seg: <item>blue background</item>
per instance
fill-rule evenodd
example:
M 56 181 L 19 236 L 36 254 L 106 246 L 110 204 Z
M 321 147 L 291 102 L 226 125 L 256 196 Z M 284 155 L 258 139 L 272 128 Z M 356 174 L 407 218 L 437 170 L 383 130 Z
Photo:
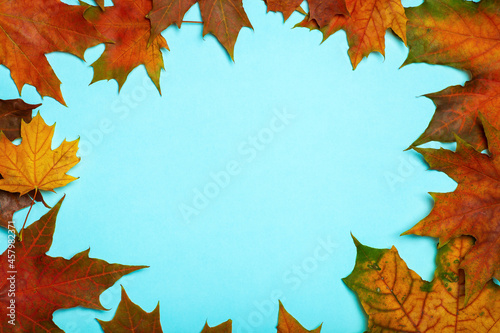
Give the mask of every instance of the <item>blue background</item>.
M 172 51 L 164 54 L 166 72 L 161 73 L 162 98 L 155 89 L 141 66 L 132 72 L 119 95 L 116 82 L 101 81 L 89 86 L 94 71 L 89 66 L 104 50 L 103 44 L 87 51 L 85 64 L 69 54 L 54 53 L 47 56 L 61 82 L 67 108 L 47 97 L 39 109 L 47 124 L 57 123 L 53 148 L 64 139 L 80 138 L 81 163 L 69 173 L 81 178 L 47 198 L 52 205 L 66 192 L 49 256 L 69 257 L 90 247 L 90 256 L 124 264 L 151 266 L 124 278 L 100 296 L 109 312 L 76 309 L 56 311 L 55 322 L 67 332 L 101 332 L 95 318 L 110 320 L 120 300 L 120 284 L 124 285 L 131 299 L 149 312 L 160 302 L 162 326 L 166 332 L 199 332 L 206 319 L 211 326 L 232 318 L 234 332 L 275 332 L 278 308 L 277 299 L 309 330 L 323 322 L 323 332 L 363 332 L 367 322 L 356 298 L 340 280 L 352 271 L 356 254 L 350 232 L 366 245 L 385 249 L 395 244 L 407 265 L 428 281 L 433 276 L 436 239 L 398 236 L 428 214 L 433 204 L 427 191 L 452 191 L 456 184 L 443 174 L 430 171 L 416 152 L 404 151 L 425 129 L 435 109 L 431 101 L 421 95 L 466 82 L 467 74 L 441 66 L 412 65 L 399 69 L 409 51 L 398 38 L 386 33 L 386 60 L 379 54 L 372 54 L 353 71 L 348 57 L 345 32 L 338 32 L 321 45 L 321 33 L 290 28 L 302 18 L 296 13 L 284 24 L 281 14 L 267 13 L 263 2 L 243 2 L 255 30 L 243 29 L 238 37 L 234 64 L 211 35 L 201 39 L 202 26 L 186 23 L 180 30 L 172 26 L 163 33 Z M 239 163 L 239 171 L 189 219 L 184 218 L 180 207 L 192 206 L 197 192 L 213 185 L 212 175 L 224 171 L 228 163 Z M 5 66 L 0 69 L 0 99 L 16 98 L 18 94 Z M 275 114 L 286 112 L 295 116 L 278 132 L 269 132 Z M 42 102 L 34 87 L 25 86 L 21 95 L 28 103 Z M 29 219 L 33 221 L 48 210 L 37 204 Z M 259 150 L 250 151 L 251 138 L 261 135 Z M 185 19 L 199 20 L 198 6 L 192 8 Z M 14 215 L 17 226 L 24 221 L 26 209 Z M 405 5 L 419 4 L 406 0 Z

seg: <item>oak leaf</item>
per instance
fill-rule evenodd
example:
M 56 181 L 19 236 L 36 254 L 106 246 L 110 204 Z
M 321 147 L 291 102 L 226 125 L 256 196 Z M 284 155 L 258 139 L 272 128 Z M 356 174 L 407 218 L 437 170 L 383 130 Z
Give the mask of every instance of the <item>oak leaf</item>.
M 461 262 L 460 268 L 465 270 L 466 278 L 466 293 L 468 298 L 473 294 L 481 290 L 484 284 L 493 277 L 500 278 L 500 132 L 483 119 L 483 124 L 489 146 L 490 155 L 483 154 L 457 136 L 457 152 L 443 149 L 415 149 L 422 154 L 432 169 L 444 172 L 459 184 L 453 193 L 431 193 L 436 204 L 429 215 L 404 234 L 412 234 L 439 237 L 441 247 L 454 238 L 463 235 L 469 235 L 474 237 L 476 241 L 474 245 Z
M 303 327 L 293 316 L 288 313 L 281 302 L 279 300 L 279 309 L 278 318 L 277 333 L 305 333 L 309 332 L 314 333 L 320 333 L 321 331 L 322 324 L 314 330 L 308 330 Z
M 426 130 L 411 146 L 417 146 L 431 141 L 454 142 L 457 135 L 479 149 L 486 148 L 486 139 L 482 131 L 478 115 L 481 112 L 495 127 L 500 128 L 500 64 L 498 60 L 500 56 L 500 3 L 494 0 L 483 0 L 478 3 L 461 0 L 426 0 L 421 6 L 406 9 L 409 20 L 408 25 L 408 43 L 410 51 L 405 64 L 425 62 L 431 64 L 446 65 L 469 72 L 472 79 L 463 86 L 454 86 L 426 96 L 432 99 L 436 106 L 436 111 Z
M 55 124 L 48 127 L 38 113 L 29 124 L 22 121 L 21 130 L 22 141 L 20 145 L 15 145 L 7 139 L 5 135 L 0 132 L 0 174 L 5 178 L 0 180 L 0 189 L 11 192 L 18 192 L 22 195 L 34 190 L 38 191 L 42 190 L 51 191 L 55 188 L 64 186 L 77 178 L 68 175 L 65 173 L 81 160 L 75 155 L 78 149 L 78 139 L 70 142 L 64 140 L 62 144 L 54 150 L 51 149 L 51 143 L 54 132 Z
M 128 75 L 133 69 L 142 64 L 159 91 L 161 91 L 159 82 L 161 70 L 164 69 L 164 64 L 161 49 L 168 49 L 167 41 L 159 34 L 148 44 L 151 32 L 150 21 L 145 17 L 152 8 L 152 0 L 116 0 L 113 7 L 107 7 L 105 11 L 99 7 L 90 7 L 85 11 L 84 16 L 88 21 L 93 23 L 99 32 L 114 43 L 107 44 L 105 50 L 98 60 L 92 64 L 94 71 L 93 83 L 97 81 L 115 79 L 120 89 L 125 82 Z
M 368 316 L 368 332 L 412 332 L 419 333 L 470 332 L 483 333 L 500 331 L 500 287 L 489 281 L 482 290 L 470 298 L 469 302 L 465 304 L 464 285 L 465 276 L 459 267 L 463 257 L 475 243 L 471 237 L 463 236 L 452 240 L 438 250 L 435 275 L 432 282 L 425 282 L 413 271 L 408 268 L 395 249 L 376 249 L 363 245 L 354 239 L 357 249 L 356 263 L 352 273 L 343 280 L 349 288 L 356 293 L 364 310 Z
M 3 319 L 0 324 L 0 332 L 63 332 L 52 320 L 53 312 L 59 309 L 70 308 L 78 306 L 95 309 L 104 309 L 99 301 L 99 295 L 123 276 L 146 266 L 128 266 L 116 264 L 110 264 L 102 260 L 89 258 L 87 250 L 77 254 L 68 260 L 61 257 L 52 257 L 45 255 L 51 246 L 57 216 L 64 197 L 44 216 L 24 230 L 23 242 L 18 240 L 3 253 L 0 259 L 0 314 Z M 8 323 L 9 305 L 15 299 L 15 326 Z M 6 280 L 14 276 L 15 281 L 15 297 L 9 294 L 10 282 L 14 280 Z M 11 253 L 15 253 L 15 260 L 10 260 Z
M 122 286 L 121 299 L 118 308 L 112 320 L 110 321 L 104 321 L 98 320 L 102 328 L 105 333 L 114 333 L 118 332 L 123 333 L 129 332 L 140 333 L 159 333 L 163 332 L 161 326 L 160 320 L 159 303 L 157 306 L 152 312 L 148 313 L 130 300 L 123 287 Z
M 11 75 L 19 92 L 25 84 L 33 85 L 42 96 L 49 96 L 64 104 L 64 100 L 60 90 L 60 82 L 46 59 L 45 54 L 58 51 L 63 52 L 68 52 L 82 59 L 86 49 L 106 41 L 95 29 L 92 25 L 83 18 L 82 14 L 85 7 L 81 6 L 71 6 L 56 0 L 5 0 L 0 3 L 0 63 L 10 69 Z
M 203 36 L 209 34 L 213 34 L 224 47 L 232 59 L 234 59 L 234 47 L 240 30 L 244 27 L 253 28 L 245 12 L 242 4 L 242 0 L 198 0 L 203 24 Z M 180 27 L 184 16 L 188 9 L 197 2 L 196 0 L 153 0 L 153 7 L 148 17 L 151 21 L 151 33 L 150 42 L 159 36 L 161 32 L 173 24 L 175 24 Z
M 312 11 L 303 21 L 296 25 L 298 27 L 306 27 L 310 29 L 319 29 L 323 34 L 324 40 L 336 32 L 342 29 L 346 31 L 349 48 L 348 53 L 350 57 L 353 68 L 355 69 L 362 59 L 367 56 L 372 52 L 378 52 L 385 56 L 385 32 L 389 28 L 406 43 L 406 28 L 407 18 L 403 7 L 400 0 L 347 0 L 346 3 L 348 11 L 351 15 L 332 15 L 327 11 L 317 14 L 313 17 Z

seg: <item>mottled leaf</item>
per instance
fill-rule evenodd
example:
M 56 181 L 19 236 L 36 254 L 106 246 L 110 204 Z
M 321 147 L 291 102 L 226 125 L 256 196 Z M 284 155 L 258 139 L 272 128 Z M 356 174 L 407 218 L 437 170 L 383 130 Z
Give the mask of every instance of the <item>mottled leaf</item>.
M 317 15 L 313 18 L 313 12 L 297 25 L 299 27 L 307 27 L 310 29 L 321 29 L 325 40 L 334 33 L 342 29 L 346 31 L 349 48 L 348 53 L 350 57 L 353 68 L 355 69 L 362 59 L 367 56 L 372 52 L 378 52 L 385 56 L 385 32 L 389 28 L 406 43 L 406 25 L 407 19 L 405 15 L 405 11 L 400 0 L 347 0 L 346 3 L 350 16 L 344 15 L 331 15 L 325 16 Z
M 469 252 L 464 254 L 464 259 L 461 263 L 460 268 L 464 269 L 466 274 L 466 290 L 468 299 L 472 294 L 479 292 L 487 281 L 493 277 L 500 278 L 500 132 L 483 119 L 484 130 L 489 143 L 491 155 L 482 154 L 457 136 L 457 147 L 456 152 L 443 149 L 417 149 L 424 157 L 432 169 L 444 172 L 459 184 L 453 193 L 430 193 L 435 201 L 435 205 L 430 214 L 404 234 L 412 234 L 439 237 L 441 247 L 452 239 L 464 235 L 474 236 L 476 242 Z
M 305 333 L 309 332 L 316 333 L 320 333 L 321 331 L 322 324 L 314 330 L 308 330 L 303 327 L 294 317 L 287 312 L 280 300 L 279 305 L 278 322 L 277 329 L 277 333 Z
M 135 68 L 141 64 L 145 66 L 147 72 L 159 91 L 160 87 L 159 81 L 161 71 L 164 67 L 161 49 L 168 49 L 166 41 L 160 34 L 148 44 L 151 32 L 150 21 L 145 17 L 152 7 L 152 0 L 116 0 L 113 7 L 109 7 L 104 11 L 98 7 L 90 7 L 85 11 L 84 16 L 88 21 L 92 22 L 100 33 L 114 43 L 106 45 L 106 49 L 99 59 L 93 63 L 94 73 L 92 83 L 101 80 L 115 79 L 118 83 L 119 89 L 123 86 L 129 73 Z
M 436 270 L 432 283 L 424 281 L 413 271 L 408 268 L 395 249 L 375 249 L 361 244 L 355 239 L 357 250 L 356 264 L 352 273 L 344 279 L 345 284 L 356 293 L 364 310 L 368 316 L 368 332 L 403 332 L 426 333 L 461 332 L 480 333 L 500 331 L 500 288 L 491 281 L 486 284 L 483 289 L 472 297 L 467 304 L 465 303 L 464 288 L 464 273 L 459 268 L 463 257 L 473 245 L 473 238 L 464 236 L 452 240 L 438 250 Z
M 421 6 L 407 9 L 408 21 L 408 43 L 410 50 L 406 64 L 422 62 L 450 66 L 467 71 L 473 76 L 465 86 L 454 86 L 437 93 L 427 95 L 436 105 L 436 112 L 425 132 L 414 142 L 413 147 L 432 141 L 453 142 L 455 133 L 478 149 L 486 148 L 486 140 L 482 132 L 478 116 L 481 112 L 496 128 L 500 127 L 500 61 L 500 2 L 493 0 L 484 0 L 478 3 L 461 0 L 426 0 Z

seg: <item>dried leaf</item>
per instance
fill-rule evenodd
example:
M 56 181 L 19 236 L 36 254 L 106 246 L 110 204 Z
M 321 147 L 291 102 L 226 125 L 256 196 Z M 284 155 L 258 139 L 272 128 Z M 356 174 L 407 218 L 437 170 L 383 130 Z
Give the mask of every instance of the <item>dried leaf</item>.
M 436 111 L 427 129 L 411 146 L 417 146 L 431 141 L 454 142 L 456 134 L 478 149 L 486 148 L 486 139 L 482 131 L 478 116 L 479 112 L 496 127 L 500 128 L 500 64 L 498 60 L 500 56 L 500 6 L 497 0 L 484 0 L 478 3 L 460 0 L 426 0 L 421 6 L 407 9 L 408 21 L 408 43 L 410 50 L 406 64 L 423 62 L 449 66 L 468 71 L 473 77 L 465 86 L 453 86 L 437 93 L 427 95 L 436 105 Z
M 10 248 L 3 253 L 0 259 L 0 289 L 4 292 L 0 293 L 0 314 L 3 319 L 0 323 L 0 332 L 64 332 L 52 322 L 52 316 L 55 310 L 80 306 L 95 309 L 104 309 L 99 302 L 99 295 L 123 276 L 144 267 L 145 266 L 127 266 L 115 264 L 110 264 L 102 260 L 89 258 L 87 250 L 77 254 L 69 260 L 59 257 L 50 257 L 45 254 L 50 248 L 55 227 L 56 218 L 63 200 L 62 198 L 47 214 L 24 230 L 22 243 L 18 240 L 14 243 L 15 261 L 9 261 Z M 11 300 L 15 300 L 15 326 L 8 323 Z M 15 298 L 9 291 L 11 279 L 14 275 L 15 281 Z
M 412 234 L 439 237 L 441 247 L 452 239 L 464 235 L 470 235 L 476 239 L 476 243 L 466 255 L 460 266 L 466 272 L 466 290 L 467 298 L 480 291 L 483 287 L 492 277 L 500 278 L 500 132 L 483 119 L 484 129 L 489 142 L 491 156 L 476 151 L 473 147 L 461 139 L 457 137 L 457 148 L 456 152 L 443 149 L 417 149 L 424 157 L 432 169 L 444 172 L 457 182 L 458 186 L 453 193 L 430 193 L 435 201 L 435 206 L 429 215 L 404 234 Z
M 51 143 L 54 132 L 55 125 L 47 126 L 39 114 L 28 124 L 23 122 L 21 126 L 21 131 L 22 141 L 20 145 L 15 145 L 10 142 L 3 133 L 0 133 L 0 174 L 5 178 L 0 180 L 0 189 L 11 192 L 18 192 L 22 195 L 34 189 L 38 191 L 42 190 L 51 191 L 55 188 L 64 186 L 77 178 L 68 175 L 65 173 L 81 160 L 76 156 L 78 140 L 68 142 L 65 140 L 59 147 L 54 150 L 51 149 Z
M 225 322 L 218 325 L 214 327 L 210 327 L 207 322 L 205 324 L 201 332 L 202 333 L 231 333 L 232 331 L 232 322 L 233 321 L 229 320 Z
M 244 27 L 253 28 L 242 6 L 242 0 L 223 0 L 219 1 L 213 0 L 200 0 L 199 3 L 201 14 L 203 21 L 203 36 L 209 34 L 213 34 L 224 47 L 232 59 L 234 59 L 234 46 L 240 30 Z M 189 8 L 197 2 L 196 0 L 153 0 L 153 10 L 147 15 L 151 22 L 151 34 L 150 41 L 159 36 L 161 32 L 171 25 L 175 24 L 180 27 L 182 19 Z
M 414 271 L 410 270 L 399 256 L 396 249 L 376 249 L 365 246 L 354 239 L 357 249 L 356 263 L 353 271 L 343 282 L 356 293 L 368 317 L 368 332 L 411 332 L 430 333 L 453 332 L 496 332 L 500 330 L 500 288 L 491 281 L 465 305 L 464 298 L 464 274 L 459 268 L 463 257 L 473 245 L 473 239 L 469 237 L 460 237 L 452 240 L 438 250 L 437 266 L 433 282 L 423 281 Z
M 0 99 L 0 131 L 2 131 L 9 140 L 13 140 L 20 137 L 21 120 L 27 122 L 31 121 L 32 117 L 32 111 L 40 106 L 41 104 L 34 105 L 25 103 L 22 99 L 2 100 Z
M 346 31 L 349 48 L 348 53 L 350 57 L 353 68 L 355 69 L 362 59 L 367 56 L 372 52 L 378 52 L 385 56 L 385 32 L 389 28 L 406 43 L 406 25 L 407 19 L 405 15 L 405 11 L 400 0 L 347 0 L 346 3 L 350 16 L 342 15 L 332 15 L 327 12 L 321 13 L 325 16 L 317 15 L 313 18 L 312 13 L 296 26 L 300 27 L 306 27 L 310 29 L 320 29 L 323 34 L 325 40 L 334 33 L 342 29 Z
M 277 333 L 305 333 L 309 332 L 316 333 L 320 333 L 321 331 L 322 324 L 314 330 L 308 330 L 303 327 L 297 320 L 286 311 L 283 305 L 280 300 L 279 305 L 279 311 L 278 318 Z
M 46 59 L 45 54 L 58 51 L 71 53 L 83 59 L 83 55 L 86 49 L 106 41 L 82 15 L 85 6 L 71 6 L 56 0 L 4 0 L 0 4 L 0 63 L 10 69 L 11 75 L 20 92 L 25 83 L 33 85 L 42 96 L 50 96 L 65 104 L 60 90 L 60 82 Z
M 105 11 L 98 7 L 90 7 L 85 11 L 84 16 L 88 21 L 92 22 L 101 34 L 115 43 L 105 45 L 106 49 L 99 59 L 92 64 L 94 71 L 93 83 L 97 81 L 115 79 L 118 83 L 119 89 L 123 86 L 129 73 L 138 66 L 143 64 L 147 72 L 159 91 L 161 91 L 159 81 L 161 71 L 164 67 L 161 49 L 169 49 L 166 41 L 160 34 L 148 44 L 151 31 L 150 21 L 145 17 L 152 8 L 152 0 L 116 0 L 113 7 L 107 7 Z
M 130 300 L 123 287 L 122 286 L 121 301 L 115 314 L 115 315 L 111 321 L 104 321 L 98 320 L 102 328 L 105 333 L 114 333 L 118 332 L 123 333 L 129 332 L 138 333 L 159 333 L 163 332 L 161 327 L 160 318 L 159 303 L 157 306 L 152 312 L 148 313 Z

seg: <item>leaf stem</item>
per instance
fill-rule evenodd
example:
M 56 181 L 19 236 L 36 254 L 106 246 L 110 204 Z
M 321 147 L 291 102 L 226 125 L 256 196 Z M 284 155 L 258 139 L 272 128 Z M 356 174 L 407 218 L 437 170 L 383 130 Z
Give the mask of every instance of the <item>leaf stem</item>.
M 29 210 L 26 216 L 25 220 L 21 229 L 19 232 L 19 240 L 22 241 L 22 234 L 26 224 L 31 211 L 34 204 L 37 193 L 37 191 L 39 190 L 35 189 L 35 193 L 32 199 Z
M 182 21 L 182 23 L 186 23 L 197 24 L 203 24 L 203 22 L 201 21 Z

